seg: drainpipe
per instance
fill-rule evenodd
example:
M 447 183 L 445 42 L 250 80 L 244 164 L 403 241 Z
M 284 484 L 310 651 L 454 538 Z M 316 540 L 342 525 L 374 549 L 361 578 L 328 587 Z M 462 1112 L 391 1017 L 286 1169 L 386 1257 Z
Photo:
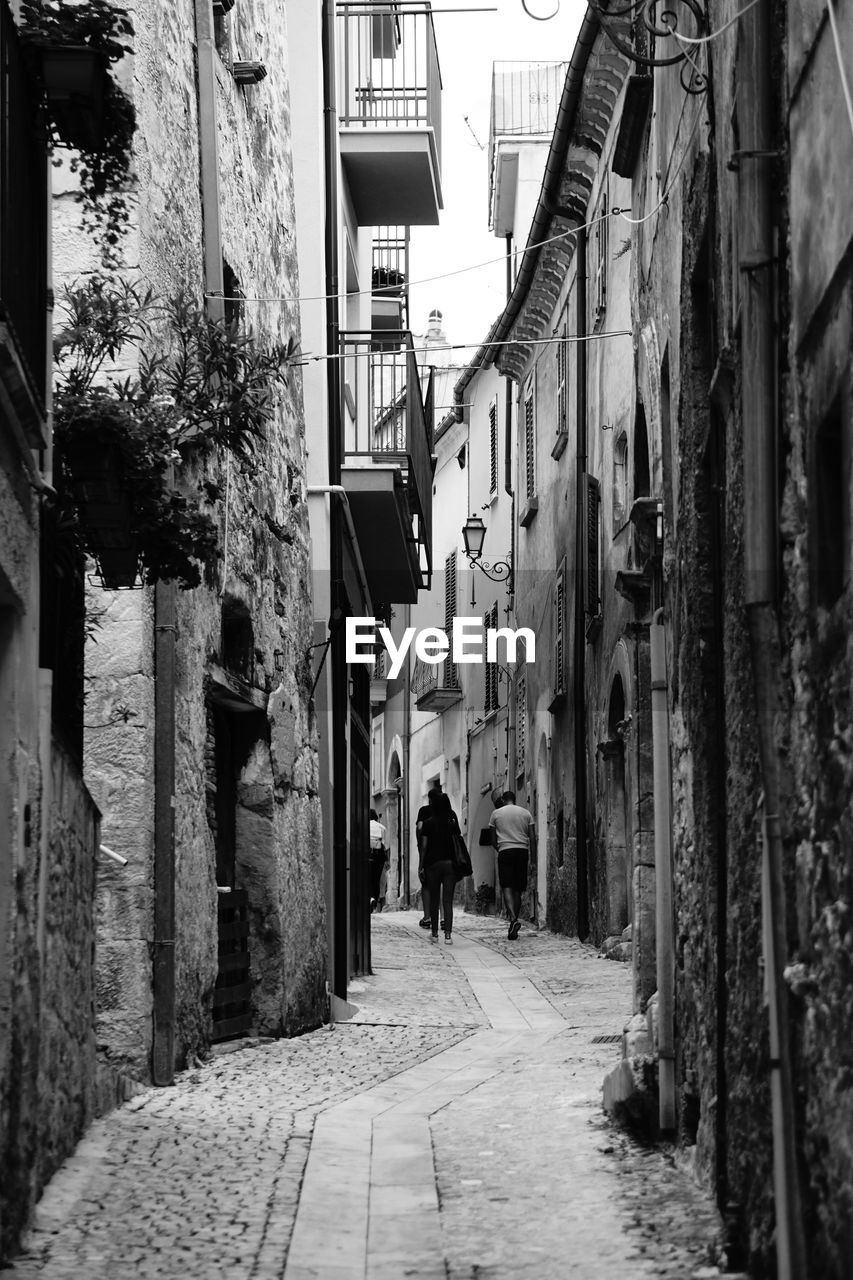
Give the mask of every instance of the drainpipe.
M 155 755 L 154 760 L 154 940 L 152 1077 L 156 1085 L 171 1085 L 174 1079 L 175 1037 L 175 745 L 177 594 L 174 582 L 159 581 L 154 590 Z M 208 297 L 208 314 L 218 319 L 224 314 L 215 89 L 215 44 L 211 0 L 195 0 L 200 176 L 203 234 L 204 289 Z M 174 484 L 174 470 L 170 466 L 166 483 Z
M 576 334 L 579 340 L 577 346 L 576 433 L 576 545 L 574 659 L 574 735 L 576 839 L 578 870 L 578 937 L 586 937 L 589 929 L 587 873 L 586 717 L 585 694 L 585 646 L 584 576 L 586 571 L 586 530 L 584 526 L 585 488 L 587 465 L 587 366 L 585 337 L 587 320 L 587 231 L 582 227 L 577 231 L 576 248 Z
M 740 273 L 743 311 L 741 330 L 742 418 L 744 461 L 744 551 L 745 597 L 756 704 L 757 737 L 764 796 L 765 871 L 762 877 L 764 912 L 767 920 L 765 960 L 771 1011 L 771 1089 L 778 1280 L 799 1280 L 808 1275 L 797 1165 L 794 1098 L 786 984 L 783 975 L 788 950 L 781 813 L 782 791 L 775 730 L 776 726 L 779 636 L 776 617 L 777 559 L 776 377 L 775 373 L 773 192 L 770 154 L 774 145 L 771 66 L 773 35 L 769 0 L 761 0 L 743 18 L 742 37 L 743 74 L 739 82 L 742 157 L 739 169 L 739 220 L 742 228 Z
M 665 632 L 662 620 L 663 609 L 658 609 L 653 616 L 650 639 L 655 835 L 656 962 L 658 1001 L 659 1118 L 660 1131 L 667 1132 L 676 1129 L 674 1023 L 674 962 L 669 737 L 665 643 Z
M 505 473 L 504 482 L 505 492 L 512 497 L 513 493 L 513 465 L 511 423 L 512 419 L 512 383 L 510 377 L 505 377 Z M 506 280 L 507 302 L 511 296 L 512 288 L 512 233 L 506 233 Z M 514 519 L 511 528 L 511 536 L 514 536 Z
M 332 902 L 331 969 L 334 995 L 346 1000 L 349 972 L 349 887 L 347 805 L 348 777 L 347 717 L 349 702 L 344 627 L 335 625 L 330 636 L 331 695 L 330 708 L 332 795 Z M 321 0 L 321 45 L 322 59 L 325 210 L 324 231 L 327 354 L 335 357 L 339 351 L 338 152 L 336 97 L 336 17 L 334 0 Z M 341 382 L 340 360 L 334 358 L 327 360 L 327 444 L 330 487 L 340 486 L 342 465 Z M 330 508 L 330 598 L 332 615 L 344 608 L 342 527 L 336 503 Z

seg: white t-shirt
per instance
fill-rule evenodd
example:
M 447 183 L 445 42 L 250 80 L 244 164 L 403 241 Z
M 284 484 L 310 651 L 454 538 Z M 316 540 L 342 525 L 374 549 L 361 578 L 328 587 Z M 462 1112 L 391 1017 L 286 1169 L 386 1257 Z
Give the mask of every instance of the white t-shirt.
M 506 804 L 494 810 L 490 819 L 490 826 L 496 830 L 498 851 L 508 848 L 529 848 L 530 832 L 533 825 L 532 814 L 524 808 L 515 804 Z
M 374 819 L 370 819 L 370 845 L 371 849 L 380 849 L 384 846 L 385 842 L 386 829 L 384 825 Z

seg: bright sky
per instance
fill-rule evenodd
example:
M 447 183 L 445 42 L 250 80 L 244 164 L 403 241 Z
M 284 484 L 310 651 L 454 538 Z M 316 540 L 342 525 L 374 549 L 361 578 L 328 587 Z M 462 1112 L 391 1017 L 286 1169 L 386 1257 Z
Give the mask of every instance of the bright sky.
M 586 5 L 585 0 L 527 0 L 532 13 L 549 14 L 559 4 L 557 16 L 549 21 L 535 21 L 526 15 L 519 0 L 433 0 L 433 9 L 496 4 L 497 12 L 437 13 L 434 19 L 443 84 L 442 111 L 442 186 L 445 205 L 439 227 L 412 228 L 410 275 L 412 282 L 494 258 L 494 265 L 410 288 L 410 323 L 414 332 L 424 332 L 430 309 L 441 309 L 449 341 L 480 343 L 504 304 L 506 294 L 505 243 L 488 230 L 488 151 L 492 66 L 493 61 L 569 62 Z M 454 352 L 454 363 L 465 363 L 475 352 Z M 522 244 L 513 246 L 523 248 L 529 228 L 524 228 Z

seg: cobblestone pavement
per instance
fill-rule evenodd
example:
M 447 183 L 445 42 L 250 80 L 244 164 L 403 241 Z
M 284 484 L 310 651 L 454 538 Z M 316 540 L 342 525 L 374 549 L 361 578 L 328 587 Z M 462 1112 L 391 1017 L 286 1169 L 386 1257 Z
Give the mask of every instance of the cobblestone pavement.
M 250 1050 L 217 1055 L 166 1090 L 149 1090 L 94 1125 L 44 1193 L 25 1253 L 12 1266 L 10 1276 L 65 1280 L 148 1279 L 309 1280 L 400 1280 L 405 1276 L 452 1280 L 621 1276 L 692 1280 L 716 1275 L 718 1220 L 708 1201 L 661 1150 L 644 1150 L 608 1122 L 600 1110 L 600 1084 L 617 1050 L 592 1038 L 619 1032 L 630 1007 L 628 972 L 575 941 L 525 929 L 516 943 L 506 942 L 504 925 L 494 919 L 459 916 L 454 926 L 455 947 L 432 946 L 412 911 L 374 916 L 374 975 L 352 984 L 349 1000 L 358 1008 L 352 1019 L 294 1040 L 258 1044 Z

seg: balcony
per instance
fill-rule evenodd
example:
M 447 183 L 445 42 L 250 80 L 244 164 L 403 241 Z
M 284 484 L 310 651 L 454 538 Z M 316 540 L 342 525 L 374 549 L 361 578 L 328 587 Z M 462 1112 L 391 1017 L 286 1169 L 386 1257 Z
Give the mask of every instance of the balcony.
M 402 330 L 408 327 L 409 230 L 408 226 L 382 226 L 375 229 L 372 252 L 372 285 L 371 328 L 376 331 L 383 330 Z
M 463 694 L 458 681 L 458 670 L 457 665 L 447 660 L 439 664 L 428 664 L 416 658 L 412 682 L 412 690 L 418 710 L 440 713 L 461 701 Z
M 425 397 L 421 376 L 409 331 L 344 332 L 340 337 L 344 369 L 342 419 L 344 430 L 344 458 L 342 473 L 372 599 L 384 603 L 414 603 L 420 590 L 429 588 L 432 568 L 432 448 L 431 373 Z
M 566 76 L 567 63 L 495 62 L 493 66 L 489 151 L 490 188 L 489 193 L 490 224 L 496 236 L 516 233 L 516 221 L 519 234 L 527 229 L 516 216 L 516 197 L 518 189 L 522 139 L 550 143 Z M 533 173 L 521 175 L 521 180 L 533 182 L 538 193 L 544 156 L 535 161 Z
M 44 400 L 47 347 L 47 145 L 39 95 L 27 69 L 14 22 L 6 2 L 0 5 L 0 78 L 3 84 L 0 99 L 0 408 L 24 447 L 44 448 L 45 442 Z
M 409 0 L 405 8 L 395 4 L 383 5 L 364 0 L 350 0 L 337 6 L 342 87 L 339 108 L 339 133 L 341 158 L 358 224 L 370 226 L 397 224 L 404 226 L 437 224 L 442 202 L 440 174 L 441 150 L 441 79 L 429 0 Z

